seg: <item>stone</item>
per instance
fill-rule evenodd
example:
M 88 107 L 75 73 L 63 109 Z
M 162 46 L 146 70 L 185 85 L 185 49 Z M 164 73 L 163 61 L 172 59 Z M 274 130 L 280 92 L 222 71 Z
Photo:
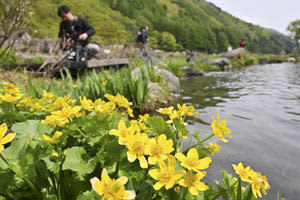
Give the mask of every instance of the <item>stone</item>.
M 168 87 L 170 91 L 178 91 L 179 89 L 179 78 L 172 73 L 165 69 L 160 68 L 156 66 L 153 67 L 154 72 L 156 75 L 160 74 L 167 82 L 168 80 Z M 141 76 L 141 72 L 140 68 L 135 68 L 131 73 L 132 77 L 135 79 L 136 79 Z M 148 66 L 143 66 L 146 67 Z
M 219 58 L 214 60 L 214 64 L 218 65 L 221 69 L 223 71 L 227 70 L 232 68 L 232 64 L 230 59 L 226 58 Z
M 288 62 L 296 62 L 296 58 L 292 57 L 290 57 L 285 60 Z
M 245 56 L 246 52 L 244 48 L 238 48 L 236 49 L 235 49 L 231 51 L 224 53 L 224 57 L 226 58 L 235 59 L 243 59 Z
M 153 57 L 152 55 L 151 60 L 152 65 L 165 65 L 164 61 L 163 61 L 160 59 L 156 57 Z
M 182 66 L 182 71 L 188 74 L 194 73 L 195 72 L 195 68 L 192 66 L 184 66 L 183 68 Z
M 260 58 L 259 60 L 259 64 L 263 65 L 264 64 L 268 64 L 268 60 L 265 58 Z
M 187 61 L 188 63 L 200 61 L 200 58 L 198 56 L 194 55 L 192 56 L 188 58 L 187 57 Z

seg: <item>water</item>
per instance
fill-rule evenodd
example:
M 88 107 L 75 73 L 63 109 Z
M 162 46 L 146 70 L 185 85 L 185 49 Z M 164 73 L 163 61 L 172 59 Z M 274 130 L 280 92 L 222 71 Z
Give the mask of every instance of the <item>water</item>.
M 198 130 L 202 139 L 206 136 L 211 133 L 210 125 L 212 116 L 220 115 L 221 120 L 225 119 L 232 133 L 232 137 L 227 144 L 215 138 L 211 141 L 221 146 L 221 151 L 214 156 L 212 166 L 208 171 L 209 182 L 212 184 L 214 179 L 222 180 L 220 170 L 223 168 L 233 174 L 232 163 L 236 164 L 241 161 L 244 165 L 250 165 L 255 171 L 259 171 L 268 178 L 271 188 L 263 199 L 276 199 L 278 191 L 282 194 L 289 200 L 295 200 L 300 199 L 300 64 L 292 64 L 284 63 L 249 67 L 243 70 L 228 72 L 210 73 L 203 77 L 194 77 L 186 78 L 181 81 L 182 95 L 180 102 L 194 105 L 198 113 L 194 118 L 189 120 L 190 125 L 187 128 L 192 131 Z

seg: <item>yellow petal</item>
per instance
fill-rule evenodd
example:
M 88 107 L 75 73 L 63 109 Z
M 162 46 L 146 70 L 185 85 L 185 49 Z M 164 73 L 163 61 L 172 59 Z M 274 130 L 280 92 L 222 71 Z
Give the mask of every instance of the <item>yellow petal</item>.
M 104 194 L 103 193 L 103 189 L 100 181 L 97 177 L 95 177 L 90 180 L 90 181 L 92 185 L 93 190 L 94 190 L 100 195 Z
M 196 188 L 194 187 L 189 187 L 188 190 L 192 195 L 197 196 L 198 194 L 198 192 Z
M 156 190 L 159 190 L 165 185 L 160 182 L 156 182 L 154 186 L 152 187 Z
M 187 154 L 187 157 L 191 158 L 195 158 L 193 159 L 198 160 L 198 151 L 194 148 L 193 148 L 189 150 Z
M 134 162 L 136 160 L 137 156 L 129 151 L 127 151 L 127 157 L 129 162 Z
M 4 123 L 0 125 L 0 139 L 4 136 L 7 131 L 7 129 L 8 129 L 6 124 Z
M 149 174 L 153 179 L 158 180 L 158 178 L 160 170 L 158 169 L 151 169 L 150 171 L 149 169 Z
M 53 139 L 58 139 L 60 136 L 61 138 L 62 132 L 56 131 L 53 137 Z
M 2 138 L 2 140 L 0 140 L 0 144 L 5 144 L 12 141 L 16 136 L 16 133 L 11 133 Z
M 148 164 L 147 161 L 143 155 L 142 156 L 138 156 L 138 160 L 140 161 L 140 167 L 146 169 L 144 168 L 148 168 Z
M 176 153 L 175 157 L 181 162 L 184 162 L 186 158 L 184 155 L 185 154 L 180 153 Z
M 199 160 L 199 165 L 196 167 L 199 169 L 207 169 L 212 161 L 210 157 L 206 157 L 204 158 Z
M 157 156 L 150 156 L 149 158 L 148 156 L 148 161 L 150 165 L 155 165 L 158 161 L 158 160 Z
M 125 185 L 127 183 L 128 179 L 126 176 L 123 176 L 119 178 L 118 177 L 117 182 L 119 182 L 123 185 Z
M 175 185 L 175 179 L 172 178 L 166 185 L 165 187 L 167 190 L 171 188 Z
M 197 189 L 200 191 L 204 191 L 208 189 L 209 189 L 209 187 L 203 183 L 202 182 L 198 182 L 197 185 Z
M 129 200 L 131 200 L 135 198 L 136 196 L 136 194 L 134 190 L 127 190 L 126 192 L 128 197 L 126 198 Z

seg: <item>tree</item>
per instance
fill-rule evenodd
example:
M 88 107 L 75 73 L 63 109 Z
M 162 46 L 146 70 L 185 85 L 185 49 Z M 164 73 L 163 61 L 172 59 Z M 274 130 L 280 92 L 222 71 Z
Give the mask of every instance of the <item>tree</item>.
M 300 32 L 300 20 L 297 20 L 292 22 L 288 25 L 287 30 L 289 33 L 290 31 L 290 37 L 295 40 L 297 47 L 297 52 L 299 52 L 299 48 Z
M 17 35 L 22 35 L 26 30 L 27 26 L 29 22 L 29 15 L 32 15 L 29 11 L 30 1 L 26 0 L 1 0 L 0 3 L 0 15 L 1 19 L 0 24 L 0 50 L 1 48 L 0 57 L 0 65 L 5 64 L 6 61 L 10 51 L 14 45 L 16 40 Z

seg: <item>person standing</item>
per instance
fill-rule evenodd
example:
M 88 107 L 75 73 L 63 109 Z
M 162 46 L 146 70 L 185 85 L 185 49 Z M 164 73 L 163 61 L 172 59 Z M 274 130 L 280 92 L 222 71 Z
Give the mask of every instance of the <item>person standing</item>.
M 245 48 L 246 43 L 245 40 L 246 39 L 242 39 L 240 42 L 240 46 L 241 48 Z
M 149 54 L 147 48 L 148 40 L 149 42 L 148 35 L 148 26 L 145 26 L 141 28 L 139 33 L 138 34 L 138 40 L 137 38 L 139 49 L 140 47 L 140 55 L 141 59 L 143 57 L 149 57 Z

